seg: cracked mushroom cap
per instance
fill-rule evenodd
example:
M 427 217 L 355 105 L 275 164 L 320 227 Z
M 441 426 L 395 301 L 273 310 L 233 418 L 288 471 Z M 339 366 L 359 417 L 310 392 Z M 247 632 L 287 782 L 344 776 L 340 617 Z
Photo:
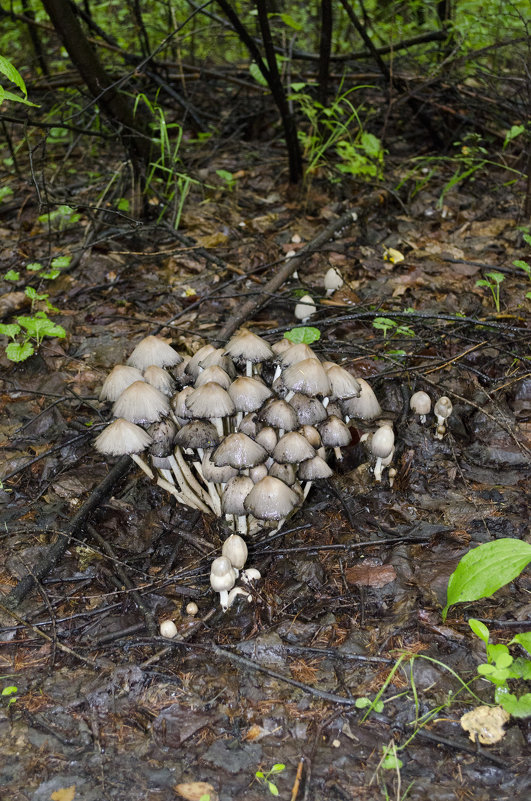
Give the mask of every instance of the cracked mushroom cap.
M 273 352 L 268 342 L 262 338 L 245 329 L 242 329 L 230 339 L 225 348 L 225 353 L 229 355 L 234 359 L 240 361 L 248 361 L 255 363 L 269 360 L 273 356 Z
M 209 382 L 191 391 L 186 399 L 185 404 L 189 412 L 189 416 L 193 416 L 201 418 L 221 418 L 233 414 L 235 410 L 234 404 L 227 391 L 222 388 L 219 384 L 213 382 Z
M 165 458 L 173 453 L 174 442 L 177 431 L 177 426 L 171 419 L 166 418 L 158 422 L 151 424 L 148 429 L 148 434 L 152 437 L 152 442 L 149 448 L 150 455 L 159 458 Z
M 113 406 L 113 415 L 130 421 L 134 423 L 154 423 L 169 413 L 169 402 L 167 397 L 154 387 L 142 380 L 133 383 L 122 393 Z
M 213 424 L 205 420 L 194 420 L 181 428 L 177 433 L 174 440 L 174 444 L 182 448 L 201 449 L 210 449 L 216 447 L 219 443 L 220 439 L 217 430 Z
M 330 382 L 331 387 L 330 400 L 338 400 L 354 397 L 359 397 L 361 390 L 358 380 L 346 370 L 338 365 L 333 365 L 325 371 Z
M 288 432 L 281 437 L 274 449 L 272 456 L 275 461 L 281 463 L 286 463 L 297 464 L 307 459 L 315 457 L 315 450 L 305 438 L 304 436 L 296 432 Z
M 259 419 L 270 426 L 288 431 L 295 430 L 298 426 L 298 422 L 297 415 L 294 408 L 289 403 L 282 399 L 278 398 L 265 403 L 266 404 L 259 414 Z
M 305 481 L 312 481 L 324 478 L 328 478 L 334 473 L 325 460 L 318 456 L 316 456 L 311 459 L 305 461 L 300 464 L 297 473 L 298 479 Z
M 238 432 L 228 435 L 215 450 L 212 456 L 212 460 L 218 467 L 228 465 L 239 470 L 253 467 L 265 461 L 268 455 L 264 448 L 245 434 Z
M 151 444 L 152 440 L 151 436 L 145 431 L 137 425 L 119 417 L 106 427 L 94 441 L 95 448 L 101 453 L 106 455 L 119 456 L 138 453 L 142 451 Z
M 152 365 L 162 367 L 173 366 L 178 364 L 182 361 L 182 357 L 169 345 L 167 341 L 156 336 L 151 335 L 144 338 L 135 348 L 128 359 L 127 364 L 137 368 L 142 371 Z
M 222 510 L 224 514 L 240 516 L 246 515 L 244 504 L 245 499 L 255 484 L 249 476 L 239 475 L 230 479 L 224 488 L 222 502 Z M 222 550 L 222 554 L 228 557 L 234 567 L 241 568 L 231 557 L 230 554 L 225 552 L 225 544 Z M 240 541 L 243 538 L 239 537 Z
M 339 417 L 332 415 L 325 421 L 318 425 L 317 427 L 321 437 L 322 444 L 327 447 L 343 447 L 349 444 L 352 438 L 348 426 Z
M 229 395 L 232 399 L 237 410 L 246 413 L 256 411 L 262 406 L 266 399 L 272 395 L 272 390 L 260 381 L 250 377 L 238 377 L 228 388 Z
M 198 374 L 194 382 L 194 388 L 197 388 L 206 384 L 206 383 L 213 382 L 219 384 L 223 389 L 228 390 L 231 384 L 231 379 L 227 372 L 224 369 L 217 365 L 213 365 L 201 370 Z
M 267 476 L 255 484 L 245 501 L 245 509 L 259 520 L 282 520 L 287 517 L 299 501 L 299 496 L 293 490 L 280 480 L 271 476 Z
M 411 396 L 410 403 L 410 408 L 415 414 L 424 415 L 430 414 L 431 406 L 431 398 L 425 391 L 417 391 Z
M 395 439 L 393 429 L 388 425 L 383 425 L 375 431 L 369 442 L 369 448 L 372 454 L 378 458 L 384 459 L 390 456 L 394 448 L 394 443 Z
M 330 383 L 326 373 L 319 360 L 315 358 L 308 358 L 296 363 L 285 369 L 281 376 L 284 386 L 288 389 L 294 392 L 300 392 L 306 395 L 313 396 L 328 396 L 330 392 Z
M 309 425 L 313 426 L 327 418 L 329 413 L 321 401 L 317 398 L 308 396 L 297 391 L 290 400 L 290 403 L 296 411 L 299 425 Z
M 99 401 L 115 402 L 126 388 L 136 381 L 141 381 L 145 380 L 140 371 L 134 367 L 119 364 L 114 367 L 105 379 L 99 397 Z
M 382 409 L 370 384 L 361 377 L 356 379 L 360 386 L 360 394 L 358 398 L 354 397 L 341 401 L 341 409 L 344 415 L 354 418 L 364 420 L 372 420 L 378 417 L 382 414 Z
M 145 369 L 143 377 L 145 381 L 153 386 L 165 395 L 172 397 L 175 390 L 175 382 L 170 374 L 165 369 L 156 365 L 152 365 Z

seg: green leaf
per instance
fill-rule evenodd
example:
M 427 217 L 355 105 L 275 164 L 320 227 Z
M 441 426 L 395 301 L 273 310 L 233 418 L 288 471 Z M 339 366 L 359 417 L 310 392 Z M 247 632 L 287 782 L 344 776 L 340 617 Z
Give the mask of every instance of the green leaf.
M 474 618 L 470 618 L 468 621 L 470 627 L 475 635 L 481 639 L 486 645 L 488 645 L 490 633 L 486 625 L 480 621 Z
M 272 767 L 270 771 L 270 773 L 279 773 L 285 770 L 286 766 L 285 764 L 281 763 L 275 763 Z
M 25 342 L 21 344 L 17 343 L 10 343 L 6 348 L 6 355 L 8 359 L 14 362 L 20 362 L 24 361 L 32 355 L 34 354 L 34 350 L 33 345 L 29 342 Z
M 13 84 L 14 82 L 26 97 L 27 95 L 27 91 L 24 80 L 14 65 L 3 56 L 0 55 L 0 73 L 4 74 Z
M 256 771 L 255 775 L 257 779 L 258 778 L 261 779 L 265 778 L 265 774 L 261 771 Z
M 130 210 L 130 201 L 126 198 L 121 197 L 123 198 L 120 198 L 117 205 L 117 209 L 120 211 L 125 212 L 129 212 Z
M 263 75 L 256 62 L 252 62 L 249 67 L 249 71 L 251 76 L 259 85 L 264 86 L 268 86 L 267 80 Z
M 274 796 L 278 796 L 279 794 L 278 788 L 277 788 L 275 784 L 269 781 L 267 782 L 270 793 Z
M 531 716 L 531 693 L 522 694 L 522 696 L 518 697 L 508 692 L 504 692 L 504 688 L 498 688 L 495 692 L 495 701 L 500 705 L 511 715 L 518 718 L 523 718 Z
M 5 100 L 9 100 L 16 103 L 19 103 L 30 106 L 35 107 L 37 105 L 29 101 L 24 97 L 22 97 L 4 89 L 4 88 L 0 86 L 0 104 Z
M 403 763 L 395 754 L 389 753 L 383 759 L 381 765 L 383 769 L 388 770 L 397 770 L 403 767 Z
M 497 272 L 488 272 L 490 273 L 486 273 L 486 276 L 492 279 L 495 283 L 499 284 L 504 281 L 505 276 L 501 273 Z
M 0 324 L 0 335 L 5 335 L 9 337 L 14 339 L 21 330 L 19 325 L 12 323 L 14 324 Z
M 51 262 L 51 267 L 58 270 L 68 267 L 71 261 L 71 256 L 61 256 L 59 257 L 55 257 Z
M 8 696 L 14 694 L 18 692 L 18 688 L 15 686 L 7 686 L 2 689 L 1 695 L 4 696 Z
M 531 274 L 531 266 L 526 262 L 522 260 L 515 260 L 511 263 L 517 267 L 524 270 L 527 274 Z
M 447 592 L 447 604 L 442 613 L 445 620 L 449 606 L 458 603 L 473 601 L 489 596 L 518 576 L 531 560 L 531 545 L 522 541 L 508 538 L 504 538 L 481 545 L 468 552 L 460 561 L 456 569 L 450 577 Z
M 527 292 L 525 297 L 528 299 L 531 299 L 531 291 Z
M 303 30 L 303 25 L 295 20 L 291 15 L 284 13 L 280 13 L 280 17 L 283 23 L 288 26 L 297 31 Z
M 26 269 L 33 272 L 37 272 L 43 269 L 43 265 L 38 262 L 34 262 L 27 265 L 26 264 Z
M 61 272 L 61 271 L 57 269 L 53 269 L 46 272 L 41 273 L 40 277 L 44 278 L 45 279 L 53 280 L 59 276 Z
M 16 281 L 20 278 L 20 274 L 19 272 L 12 269 L 9 270 L 9 271 L 5 273 L 3 277 L 5 280 L 12 281 Z
M 503 145 L 504 150 L 510 142 L 517 137 L 523 133 L 526 127 L 522 125 L 513 125 L 506 134 L 505 139 Z
M 33 301 L 38 300 L 44 300 L 48 298 L 48 293 L 39 293 L 32 287 L 26 287 L 24 293 L 25 295 Z
M 509 644 L 517 643 L 523 647 L 527 652 L 531 654 L 531 632 L 525 632 L 515 635 Z
M 309 326 L 307 327 L 296 327 L 285 333 L 283 337 L 295 344 L 299 344 L 303 343 L 308 345 L 320 339 L 321 335 L 320 330 L 314 327 Z

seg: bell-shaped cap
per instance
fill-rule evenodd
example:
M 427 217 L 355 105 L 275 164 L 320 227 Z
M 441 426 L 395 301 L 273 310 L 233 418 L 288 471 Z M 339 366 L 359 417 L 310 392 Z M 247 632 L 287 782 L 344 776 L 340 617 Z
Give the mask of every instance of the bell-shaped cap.
M 224 417 L 232 414 L 235 410 L 234 404 L 227 391 L 222 388 L 219 384 L 213 382 L 209 382 L 193 390 L 186 399 L 185 404 L 192 416 L 202 418 L 207 418 L 211 419 Z
M 299 500 L 298 495 L 282 481 L 271 476 L 267 476 L 255 484 L 245 501 L 245 509 L 259 520 L 282 520 L 287 517 L 297 504 Z
M 330 382 L 331 387 L 330 400 L 338 400 L 354 397 L 359 397 L 361 390 L 358 380 L 346 370 L 338 365 L 334 365 L 325 371 Z
M 238 377 L 228 388 L 229 395 L 232 399 L 237 410 L 246 413 L 260 409 L 266 399 L 272 395 L 272 390 L 260 381 L 250 377 Z
M 288 432 L 281 437 L 278 442 L 273 451 L 272 456 L 275 461 L 281 463 L 286 463 L 297 464 L 316 455 L 315 450 L 309 443 L 304 436 L 296 432 Z
M 383 425 L 376 430 L 369 441 L 369 447 L 372 454 L 378 458 L 383 459 L 387 458 L 392 452 L 394 448 L 394 443 L 395 439 L 393 429 L 388 425 Z
M 298 420 L 297 415 L 293 407 L 283 399 L 278 398 L 267 402 L 263 409 L 259 412 L 259 419 L 270 426 L 288 431 L 295 430 L 298 426 Z
M 169 345 L 167 341 L 156 336 L 151 335 L 144 338 L 135 348 L 128 359 L 127 364 L 137 368 L 142 371 L 151 365 L 155 365 L 161 367 L 173 366 L 178 364 L 182 361 L 182 357 Z
M 94 441 L 94 445 L 97 450 L 105 455 L 120 456 L 138 453 L 144 450 L 152 441 L 151 436 L 145 431 L 137 425 L 124 419 L 118 418 L 106 427 Z
M 167 397 L 154 387 L 143 380 L 134 382 L 122 393 L 113 406 L 113 415 L 130 421 L 134 423 L 151 423 L 157 421 L 169 413 L 169 402 Z
M 136 381 L 144 381 L 141 371 L 134 367 L 118 364 L 113 368 L 104 381 L 99 397 L 99 401 L 108 401 L 115 402 L 126 388 Z
M 244 507 L 244 501 L 247 496 L 254 485 L 252 480 L 249 476 L 239 475 L 230 479 L 224 488 L 222 500 L 222 512 L 225 514 L 240 516 L 246 515 L 246 511 Z M 229 557 L 233 566 L 240 569 L 239 565 L 234 562 L 229 553 L 225 553 L 225 549 L 222 549 L 222 554 Z
M 320 423 L 317 427 L 321 437 L 322 444 L 327 447 L 343 447 L 349 444 L 352 438 L 348 426 L 339 417 L 332 415 L 327 420 Z
M 175 382 L 171 375 L 165 369 L 155 365 L 150 365 L 144 372 L 143 379 L 164 394 L 171 397 L 175 390 Z
M 299 392 L 311 396 L 327 396 L 330 392 L 330 383 L 326 373 L 319 360 L 313 358 L 309 358 L 296 363 L 287 368 L 282 374 L 282 381 L 285 387 L 294 392 Z
M 318 398 L 309 396 L 297 391 L 290 399 L 290 404 L 296 410 L 299 425 L 311 425 L 313 426 L 327 418 L 328 412 L 324 405 Z
M 341 409 L 344 415 L 353 418 L 363 420 L 372 420 L 378 417 L 382 414 L 382 409 L 371 386 L 367 381 L 360 377 L 357 380 L 360 386 L 360 394 L 358 398 L 354 397 L 341 401 Z
M 205 420 L 194 420 L 181 428 L 177 433 L 175 437 L 174 443 L 182 448 L 201 449 L 208 449 L 216 447 L 219 443 L 220 438 L 216 428 L 213 424 Z
M 318 479 L 329 478 L 333 473 L 332 469 L 328 465 L 325 460 L 318 456 L 316 456 L 311 459 L 305 461 L 300 464 L 297 473 L 299 479 L 303 481 L 313 481 Z
M 212 461 L 218 466 L 228 465 L 239 470 L 253 467 L 265 461 L 268 454 L 264 448 L 245 434 L 237 432 L 227 436 L 216 449 L 212 456 Z
M 240 329 L 229 341 L 225 348 L 225 353 L 229 354 L 233 359 L 240 361 L 248 361 L 255 363 L 269 360 L 273 356 L 273 352 L 268 342 L 262 338 L 245 329 Z

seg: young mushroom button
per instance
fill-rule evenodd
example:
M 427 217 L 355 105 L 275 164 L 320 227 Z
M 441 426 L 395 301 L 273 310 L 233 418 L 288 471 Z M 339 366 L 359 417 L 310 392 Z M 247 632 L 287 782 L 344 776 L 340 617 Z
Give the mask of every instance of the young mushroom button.
M 413 413 L 419 415 L 420 423 L 426 423 L 426 417 L 429 413 L 431 409 L 431 400 L 429 395 L 423 391 L 417 391 L 411 396 L 410 403 L 410 407 Z
M 212 589 L 220 594 L 220 605 L 225 612 L 228 607 L 228 597 L 229 591 L 234 586 L 236 579 L 236 575 L 229 559 L 223 555 L 213 560 L 211 566 L 210 581 Z

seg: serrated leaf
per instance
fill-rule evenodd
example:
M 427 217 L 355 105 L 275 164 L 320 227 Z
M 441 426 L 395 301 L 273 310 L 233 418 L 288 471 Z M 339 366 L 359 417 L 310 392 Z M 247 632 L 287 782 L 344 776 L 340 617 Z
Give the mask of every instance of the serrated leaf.
M 8 359 L 14 362 L 20 362 L 24 361 L 32 355 L 34 354 L 34 350 L 33 346 L 29 341 L 21 344 L 17 343 L 10 343 L 6 348 L 6 355 Z
M 0 324 L 0 335 L 4 335 L 14 339 L 20 331 L 20 326 L 14 323 L 10 324 Z
M 531 654 L 531 632 L 524 632 L 514 636 L 512 640 L 510 641 L 509 645 L 516 643 L 520 644 L 527 652 Z
M 489 596 L 518 576 L 531 560 L 531 544 L 515 539 L 503 538 L 477 547 L 468 552 L 460 561 L 456 569 L 450 577 L 447 592 L 447 604 L 443 612 L 444 620 L 449 606 L 458 603 L 474 601 Z
M 285 333 L 283 337 L 295 344 L 306 344 L 308 345 L 320 339 L 321 335 L 319 329 L 311 326 L 307 326 L 305 327 L 296 327 Z
M 4 279 L 5 280 L 12 281 L 16 281 L 20 278 L 20 274 L 19 272 L 12 269 L 9 270 L 9 271 L 5 273 L 3 277 Z
M 519 697 L 511 693 L 504 691 L 504 688 L 497 688 L 495 695 L 496 702 L 504 708 L 512 717 L 523 718 L 531 716 L 531 693 L 524 694 Z

